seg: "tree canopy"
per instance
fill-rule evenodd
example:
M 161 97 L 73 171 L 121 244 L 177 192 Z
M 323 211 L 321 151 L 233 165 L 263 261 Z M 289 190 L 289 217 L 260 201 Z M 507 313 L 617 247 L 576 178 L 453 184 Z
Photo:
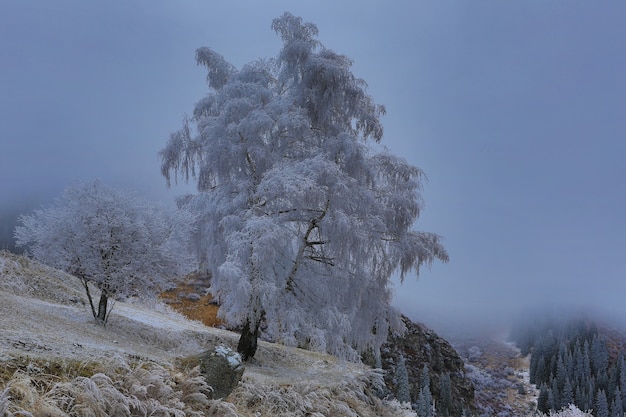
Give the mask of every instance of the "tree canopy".
M 273 341 L 325 351 L 355 360 L 366 349 L 378 350 L 391 328 L 400 329 L 401 321 L 391 306 L 391 276 L 397 272 L 401 277 L 436 259 L 447 261 L 448 257 L 438 235 L 412 229 L 420 213 L 422 171 L 398 157 L 369 145 L 382 139 L 383 129 L 380 118 L 386 111 L 367 94 L 365 81 L 351 74 L 352 60 L 325 47 L 316 39 L 317 27 L 287 13 L 272 22 L 272 28 L 282 37 L 283 47 L 275 58 L 253 61 L 237 69 L 209 47 L 196 50 L 196 61 L 208 70 L 209 93 L 196 104 L 192 115 L 184 120 L 183 127 L 172 135 L 161 153 L 163 175 L 168 182 L 179 177 L 196 181 L 198 193 L 185 201 L 198 217 L 208 264 L 213 276 L 211 290 L 221 305 L 219 314 L 225 321 L 243 328 L 240 350 L 245 358 L 253 355 L 260 330 Z
M 96 182 L 68 187 L 61 198 L 51 206 L 20 217 L 15 232 L 17 245 L 28 247 L 30 255 L 42 262 L 78 277 L 83 283 L 95 318 L 102 323 L 106 323 L 108 312 L 107 306 L 109 297 L 136 295 L 143 296 L 156 292 L 177 274 L 194 265 L 186 249 L 192 225 L 191 217 L 183 212 L 167 210 L 134 194 L 114 189 Z M 100 301 L 96 310 L 88 287 L 91 281 L 101 292 Z

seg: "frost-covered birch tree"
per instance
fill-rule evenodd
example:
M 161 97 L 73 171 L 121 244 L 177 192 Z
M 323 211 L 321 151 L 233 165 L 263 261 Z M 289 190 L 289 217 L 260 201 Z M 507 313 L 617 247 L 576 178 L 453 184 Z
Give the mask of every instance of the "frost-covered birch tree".
M 219 315 L 229 323 L 243 328 L 238 349 L 246 359 L 254 355 L 261 330 L 268 339 L 357 359 L 360 352 L 371 349 L 376 353 L 391 329 L 402 327 L 397 312 L 390 307 L 392 273 L 403 277 L 436 259 L 447 261 L 447 255 L 437 235 L 412 229 L 420 213 L 422 171 L 384 150 L 375 150 L 371 143 L 381 141 L 384 132 L 380 119 L 386 110 L 368 95 L 365 81 L 352 75 L 350 59 L 326 48 L 317 40 L 317 27 L 287 13 L 271 23 L 284 44 L 276 58 L 257 60 L 237 69 L 209 47 L 196 50 L 197 63 L 207 68 L 209 91 L 160 153 L 165 180 L 194 179 L 199 192 L 185 203 L 197 213 L 213 278 L 211 290 L 221 305 Z
M 28 248 L 29 253 L 37 260 L 75 276 L 82 282 L 95 319 L 102 324 L 106 323 L 109 311 L 109 299 L 127 295 L 145 296 L 158 291 L 178 274 L 195 267 L 187 249 L 193 218 L 183 210 L 173 211 L 161 207 L 137 195 L 104 186 L 99 181 L 95 182 L 68 187 L 60 199 L 50 206 L 20 217 L 15 232 L 16 244 Z M 99 303 L 95 305 L 88 284 L 93 283 L 100 291 Z

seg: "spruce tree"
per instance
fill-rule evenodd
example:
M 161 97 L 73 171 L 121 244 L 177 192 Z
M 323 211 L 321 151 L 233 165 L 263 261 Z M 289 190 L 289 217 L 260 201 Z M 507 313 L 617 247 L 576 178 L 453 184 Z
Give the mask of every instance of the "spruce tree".
M 549 389 L 548 392 L 548 398 L 547 405 L 549 410 L 558 410 L 557 402 L 555 400 L 555 396 L 553 390 Z
M 539 394 L 537 402 L 537 409 L 542 413 L 547 414 L 550 410 L 548 402 L 549 400 L 549 390 L 546 384 L 542 383 L 541 385 Z
M 587 379 L 591 377 L 592 373 L 591 374 L 591 370 L 590 351 L 588 342 L 585 339 L 582 350 L 583 358 L 583 379 Z
M 624 409 L 623 407 L 621 390 L 617 386 L 614 391 L 613 400 L 611 404 L 611 417 L 619 416 L 617 417 L 623 417 L 624 413 Z
M 535 375 L 535 383 L 538 384 L 543 383 L 548 381 L 548 374 L 546 366 L 546 361 L 545 359 L 542 355 L 539 359 L 536 372 Z
M 539 359 L 539 353 L 535 348 L 532 352 L 530 360 L 529 369 L 529 382 L 532 384 L 537 384 L 536 376 L 537 374 L 537 370 Z
M 601 339 L 600 335 L 596 335 L 592 340 L 591 349 L 591 360 L 592 370 L 596 375 L 601 372 L 605 372 L 608 370 L 609 360 L 609 356 L 607 347 L 605 341 Z
M 584 409 L 591 409 L 595 407 L 596 406 L 595 402 L 596 394 L 595 379 L 592 377 L 590 377 L 587 382 L 587 386 L 586 393 L 587 395 L 585 407 Z
M 572 385 L 571 384 L 569 378 L 566 378 L 562 393 L 561 400 L 561 407 L 569 406 L 569 405 L 574 403 L 574 398 Z
M 564 361 L 565 363 L 567 375 L 570 379 L 574 377 L 574 360 L 572 352 L 568 351 L 567 352 Z
M 583 355 L 579 340 L 576 340 L 574 352 L 574 371 L 575 381 L 578 382 L 582 381 L 584 377 L 584 364 Z
M 406 366 L 404 355 L 400 354 L 396 368 L 396 372 L 397 391 L 396 396 L 398 401 L 402 403 L 411 403 L 411 402 L 408 373 Z
M 567 373 L 567 369 L 564 362 L 564 358 L 559 354 L 559 357 L 557 361 L 556 372 L 555 377 L 556 375 L 556 381 L 558 385 L 559 390 L 562 390 L 564 386 L 566 380 L 568 376 Z
M 448 416 L 449 414 L 452 401 L 451 382 L 449 373 L 444 373 L 440 380 L 440 385 L 439 398 L 438 409 L 440 410 L 440 414 L 444 416 Z
M 583 386 L 578 386 L 575 390 L 575 404 L 578 408 L 586 410 L 589 409 L 584 406 L 587 402 L 584 388 L 581 387 Z
M 619 381 L 620 380 L 619 384 L 622 395 L 622 405 L 625 411 L 626 409 L 626 366 L 622 366 L 621 365 Z M 623 357 L 622 355 L 622 359 L 623 361 Z
M 550 408 L 555 411 L 559 411 L 560 410 L 562 405 L 561 403 L 561 399 L 560 392 L 557 380 L 556 378 L 553 378 L 551 384 L 550 391 L 552 395 L 552 403 L 550 407 Z
M 614 394 L 617 387 L 618 388 L 619 388 L 618 384 L 619 374 L 618 364 L 616 362 L 616 364 L 610 367 L 609 369 L 609 373 L 607 389 L 607 393 Z M 614 399 L 610 396 L 610 400 Z
M 594 410 L 594 417 L 609 417 L 609 411 L 606 394 L 605 394 L 604 390 L 599 390 L 597 396 L 596 402 L 596 406 Z
M 419 417 L 434 417 L 435 413 L 434 412 L 433 400 L 432 395 L 430 389 L 430 380 L 429 371 L 427 365 L 424 365 L 421 376 L 420 383 L 420 390 L 416 407 L 416 412 Z

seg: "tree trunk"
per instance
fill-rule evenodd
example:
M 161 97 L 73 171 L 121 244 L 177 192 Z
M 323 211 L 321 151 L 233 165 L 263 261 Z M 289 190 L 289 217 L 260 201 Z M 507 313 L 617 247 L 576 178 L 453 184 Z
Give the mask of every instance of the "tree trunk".
M 81 280 L 83 284 L 86 291 L 86 296 L 87 294 L 88 299 L 94 319 L 97 319 L 97 314 L 94 306 L 93 299 L 90 292 L 88 284 L 88 282 L 85 278 L 81 278 Z
M 245 324 L 242 330 L 240 338 L 238 344 L 237 350 L 241 355 L 243 360 L 246 361 L 254 356 L 256 352 L 258 343 L 259 331 L 259 324 L 258 322 L 253 325 L 251 324 L 249 318 Z
M 105 292 L 103 291 L 102 290 L 101 294 L 98 307 L 98 311 L 96 319 L 102 324 L 104 325 L 106 324 L 107 316 L 106 318 L 107 312 L 108 298 Z

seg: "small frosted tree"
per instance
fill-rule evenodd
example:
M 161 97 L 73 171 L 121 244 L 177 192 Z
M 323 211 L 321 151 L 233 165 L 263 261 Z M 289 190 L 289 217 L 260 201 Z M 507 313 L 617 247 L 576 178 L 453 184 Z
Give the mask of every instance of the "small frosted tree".
M 415 410 L 418 417 L 434 417 L 436 414 L 434 405 L 434 401 L 431 393 L 430 386 L 430 377 L 428 368 L 426 364 L 423 367 L 420 382 L 420 389 L 416 405 L 415 406 Z
M 136 195 L 104 186 L 98 181 L 86 184 L 68 187 L 60 199 L 51 206 L 20 217 L 14 234 L 18 245 L 27 247 L 29 252 L 35 259 L 73 275 L 80 279 L 84 286 L 94 319 L 103 324 L 107 321 L 109 309 L 109 299 L 124 295 L 145 296 L 159 291 L 163 285 L 177 274 L 193 266 L 191 258 L 185 249 L 190 232 L 191 216 L 182 211 L 168 211 Z M 96 309 L 88 283 L 93 283 L 100 291 L 100 299 Z
M 196 50 L 196 61 L 207 68 L 210 92 L 196 104 L 192 117 L 184 121 L 182 129 L 172 135 L 162 153 L 162 173 L 168 183 L 173 178 L 196 179 L 198 194 L 185 203 L 196 212 L 202 226 L 202 237 L 212 278 L 212 293 L 220 303 L 219 317 L 243 328 L 238 349 L 245 359 L 254 355 L 262 323 L 267 338 L 289 345 L 297 345 L 357 360 L 364 350 L 378 351 L 391 329 L 402 328 L 398 313 L 390 307 L 392 274 L 398 271 L 401 277 L 436 259 L 447 261 L 447 255 L 437 235 L 412 229 L 421 209 L 420 189 L 423 172 L 384 150 L 375 151 L 368 143 L 381 141 L 384 133 L 380 119 L 385 110 L 367 94 L 365 82 L 351 74 L 351 59 L 324 47 L 316 38 L 317 27 L 287 13 L 273 21 L 272 26 L 282 39 L 284 46 L 276 58 L 255 61 L 237 69 L 209 47 Z
M 563 408 L 558 412 L 550 411 L 550 414 L 539 413 L 531 417 L 589 417 L 593 417 L 593 414 L 584 412 L 577 408 L 573 403 L 568 406 Z
M 396 397 L 399 402 L 404 403 L 411 403 L 411 402 L 408 371 L 406 367 L 406 362 L 403 354 L 401 352 L 398 358 L 398 363 L 395 370 L 395 376 L 397 384 L 397 390 Z

